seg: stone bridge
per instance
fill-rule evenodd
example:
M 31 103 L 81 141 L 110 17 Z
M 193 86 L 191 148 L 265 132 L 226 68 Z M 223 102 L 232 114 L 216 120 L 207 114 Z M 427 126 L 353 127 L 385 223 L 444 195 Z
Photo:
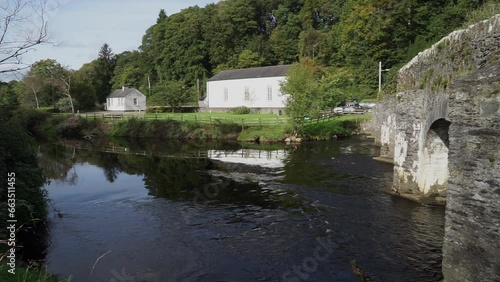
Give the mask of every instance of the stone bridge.
M 452 33 L 417 56 L 398 72 L 398 93 L 384 99 L 374 112 L 373 124 L 376 143 L 381 146 L 381 159 L 394 163 L 394 177 L 392 193 L 423 203 L 446 204 L 446 221 L 443 251 L 443 271 L 446 281 L 500 281 L 500 14 L 490 19 Z

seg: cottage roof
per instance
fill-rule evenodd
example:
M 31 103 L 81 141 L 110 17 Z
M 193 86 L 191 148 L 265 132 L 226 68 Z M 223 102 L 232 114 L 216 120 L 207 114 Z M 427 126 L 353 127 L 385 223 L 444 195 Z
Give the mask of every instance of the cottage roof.
M 232 79 L 260 78 L 261 77 L 276 77 L 285 76 L 288 70 L 291 65 L 280 65 L 276 66 L 260 67 L 241 69 L 229 70 L 222 71 L 217 74 L 208 80 L 209 81 L 234 80 Z
M 121 89 L 119 89 L 112 92 L 107 98 L 121 98 L 125 97 L 131 93 L 135 91 L 136 91 L 141 94 L 142 94 L 141 92 L 134 88 L 130 88 L 124 87 Z

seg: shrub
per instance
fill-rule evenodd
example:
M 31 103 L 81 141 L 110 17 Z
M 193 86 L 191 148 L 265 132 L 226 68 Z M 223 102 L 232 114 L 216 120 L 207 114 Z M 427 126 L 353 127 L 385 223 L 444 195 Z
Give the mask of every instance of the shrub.
M 81 132 L 88 127 L 87 125 L 88 121 L 86 119 L 78 117 L 71 117 L 61 122 L 57 127 L 57 131 L 58 135 L 65 137 L 81 137 Z
M 231 113 L 241 115 L 246 114 L 250 114 L 250 109 L 248 107 L 244 106 L 239 106 L 241 107 L 237 107 L 231 110 Z
M 0 185 L 0 220 L 0 238 L 5 238 L 7 217 L 7 198 L 8 184 L 7 177 L 9 173 L 15 173 L 15 181 L 17 205 L 16 206 L 16 218 L 18 221 L 18 227 L 22 224 L 28 224 L 24 227 L 32 227 L 35 223 L 34 218 L 45 222 L 47 213 L 46 204 L 46 191 L 42 188 L 45 181 L 42 171 L 38 166 L 38 161 L 35 153 L 29 145 L 31 141 L 19 122 L 19 120 L 10 118 L 8 113 L 4 111 L 0 111 L 0 173 L 4 179 Z
M 71 107 L 71 102 L 69 97 L 63 97 L 57 101 L 56 106 L 61 112 L 71 112 L 72 108 Z M 78 102 L 74 99 L 72 99 L 74 110 L 75 108 L 75 113 L 78 107 Z
M 47 112 L 34 109 L 24 109 L 20 108 L 15 114 L 15 118 L 20 125 L 31 134 L 37 136 L 41 135 L 41 129 L 42 125 L 47 119 L 51 117 L 51 114 Z

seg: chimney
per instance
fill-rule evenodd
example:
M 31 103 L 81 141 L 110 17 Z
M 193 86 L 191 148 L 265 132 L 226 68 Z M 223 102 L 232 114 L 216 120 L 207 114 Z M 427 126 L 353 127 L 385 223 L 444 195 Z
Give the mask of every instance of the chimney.
M 125 88 L 127 87 L 123 86 L 122 87 L 122 91 L 125 91 Z

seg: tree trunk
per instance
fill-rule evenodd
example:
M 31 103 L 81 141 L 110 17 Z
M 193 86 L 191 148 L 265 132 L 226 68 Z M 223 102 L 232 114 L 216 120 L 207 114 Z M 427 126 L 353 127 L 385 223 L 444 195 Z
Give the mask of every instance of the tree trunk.
M 34 93 L 36 104 L 36 108 L 39 109 L 39 101 L 38 100 L 36 91 L 34 91 Z
M 68 94 L 68 98 L 69 96 L 72 112 L 73 116 L 75 112 L 73 103 L 71 95 Z

